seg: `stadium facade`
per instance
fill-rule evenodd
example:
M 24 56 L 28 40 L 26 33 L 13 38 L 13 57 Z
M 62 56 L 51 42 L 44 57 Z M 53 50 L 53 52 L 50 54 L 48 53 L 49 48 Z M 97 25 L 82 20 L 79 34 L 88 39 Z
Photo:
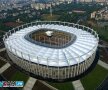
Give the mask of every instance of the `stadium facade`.
M 93 62 L 95 58 L 96 52 L 98 45 L 99 37 L 98 39 L 98 34 L 92 29 L 88 27 L 81 25 L 67 22 L 53 21 L 35 21 L 37 22 L 33 22 L 22 25 L 15 28 L 14 28 L 5 34 L 3 39 L 8 55 L 13 63 L 14 64 L 24 70 L 35 76 L 40 79 L 40 78 L 44 80 L 48 79 L 57 81 L 59 82 L 67 80 L 65 79 L 73 78 L 83 73 L 90 67 Z M 49 33 L 52 35 L 47 35 Z

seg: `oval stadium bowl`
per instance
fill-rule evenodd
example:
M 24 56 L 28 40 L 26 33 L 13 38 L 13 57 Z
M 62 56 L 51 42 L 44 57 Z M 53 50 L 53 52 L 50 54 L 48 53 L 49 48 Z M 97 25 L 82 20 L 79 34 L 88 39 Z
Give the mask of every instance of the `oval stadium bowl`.
M 35 22 L 31 22 L 15 28 L 6 33 L 3 38 L 7 53 L 10 59 L 12 64 L 20 70 L 29 75 L 38 79 L 50 81 L 59 82 L 67 81 L 77 79 L 90 68 L 93 63 L 97 63 L 95 61 L 96 53 L 98 45 L 99 37 L 98 39 L 98 34 L 92 29 L 88 27 L 81 25 L 72 23 L 56 21 L 37 21 Z

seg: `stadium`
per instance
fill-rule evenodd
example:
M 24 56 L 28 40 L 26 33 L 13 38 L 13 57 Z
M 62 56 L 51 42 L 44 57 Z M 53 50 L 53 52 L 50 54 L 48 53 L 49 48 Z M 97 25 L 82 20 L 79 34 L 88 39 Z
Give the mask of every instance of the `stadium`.
M 6 49 L 7 53 L 13 64 L 22 70 L 26 71 L 26 72 L 35 77 L 39 79 L 45 80 L 49 80 L 49 81 L 53 80 L 59 82 L 65 81 L 65 80 L 73 78 L 85 72 L 91 65 L 94 61 L 95 58 L 99 40 L 98 35 L 94 30 L 88 27 L 81 25 L 67 22 L 53 21 L 35 21 L 37 22 L 33 22 L 22 25 L 15 28 L 14 28 L 5 34 L 3 39 Z

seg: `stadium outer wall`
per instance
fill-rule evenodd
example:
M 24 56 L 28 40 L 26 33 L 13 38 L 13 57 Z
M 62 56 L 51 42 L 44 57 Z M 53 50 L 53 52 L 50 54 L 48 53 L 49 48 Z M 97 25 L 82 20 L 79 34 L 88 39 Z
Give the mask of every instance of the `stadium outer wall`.
M 21 69 L 26 71 L 31 74 L 38 76 L 37 79 L 39 76 L 39 80 L 41 76 L 43 80 L 44 79 L 47 79 L 54 80 L 58 82 L 66 81 L 64 80 L 66 79 L 73 78 L 83 73 L 90 67 L 94 60 L 95 59 L 96 51 L 94 51 L 94 53 L 86 60 L 82 62 L 75 65 L 68 66 L 62 67 L 44 66 L 46 65 L 37 64 L 27 60 L 23 59 L 23 57 L 21 58 L 17 56 L 17 53 L 16 55 L 12 53 L 13 52 L 7 49 L 9 48 L 8 45 L 7 46 L 5 42 L 6 52 L 7 50 L 8 55 L 14 64 L 21 68 Z M 26 25 L 26 27 L 33 26 L 33 23 L 28 23 L 30 24 L 25 24 L 25 26 L 23 25 L 24 26 L 20 26 L 16 28 L 15 27 L 12 31 L 6 32 L 8 33 L 4 36 L 3 40 L 6 41 L 4 40 L 10 36 L 10 35 L 18 30 L 20 30 L 20 28 L 24 28 Z M 37 25 L 37 23 L 40 24 L 42 24 L 42 22 L 38 22 L 34 24 Z M 61 23 L 65 25 L 69 24 L 68 23 L 64 22 L 66 23 Z M 78 28 L 80 25 L 78 26 L 77 26 L 78 24 L 73 24 L 74 26 L 76 25 Z M 60 25 L 60 22 L 56 22 L 56 23 L 54 21 L 55 25 L 57 23 L 59 23 Z M 52 22 L 46 22 L 49 23 L 54 23 Z M 99 37 L 97 36 L 96 36 L 97 38 Z M 82 27 L 85 28 L 87 27 Z M 96 34 L 95 32 L 94 34 Z M 22 51 L 21 53 L 23 53 Z

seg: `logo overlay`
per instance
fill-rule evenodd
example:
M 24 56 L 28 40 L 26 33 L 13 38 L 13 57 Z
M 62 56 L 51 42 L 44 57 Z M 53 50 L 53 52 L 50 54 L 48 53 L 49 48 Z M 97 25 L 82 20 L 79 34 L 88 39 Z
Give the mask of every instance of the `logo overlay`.
M 24 86 L 24 82 L 22 81 L 0 81 L 0 87 L 23 87 Z

